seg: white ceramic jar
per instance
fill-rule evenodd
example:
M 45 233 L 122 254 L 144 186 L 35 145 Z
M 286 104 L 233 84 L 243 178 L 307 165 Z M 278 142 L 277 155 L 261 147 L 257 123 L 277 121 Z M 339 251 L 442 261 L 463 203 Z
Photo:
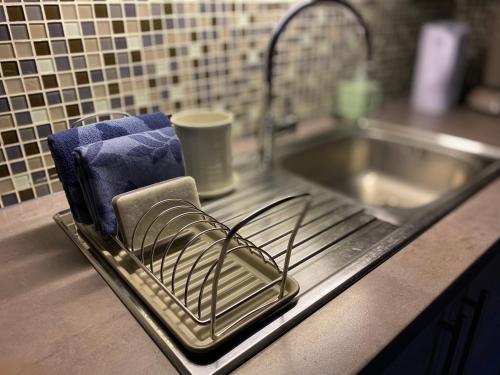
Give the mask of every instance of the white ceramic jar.
M 231 128 L 234 116 L 228 112 L 200 109 L 179 112 L 171 117 L 171 121 L 181 142 L 187 175 L 191 176 L 195 179 L 200 198 L 211 198 L 227 194 L 235 188 L 235 176 L 232 169 L 231 142 Z

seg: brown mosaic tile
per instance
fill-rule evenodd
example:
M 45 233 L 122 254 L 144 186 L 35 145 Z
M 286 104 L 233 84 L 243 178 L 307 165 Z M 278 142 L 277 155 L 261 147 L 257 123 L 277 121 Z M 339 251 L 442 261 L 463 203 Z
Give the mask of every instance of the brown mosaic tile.
M 51 51 L 50 50 L 49 43 L 45 41 L 41 41 L 39 42 L 34 42 L 35 51 L 37 56 L 50 55 Z
M 118 33 L 123 33 L 125 32 L 124 25 L 123 21 L 112 21 L 112 23 L 113 33 L 117 34 Z
M 165 15 L 171 15 L 173 12 L 173 8 L 171 3 L 167 3 L 163 5 L 163 10 Z
M 1 133 L 1 136 L 3 143 L 7 145 L 8 144 L 18 143 L 19 141 L 16 131 L 7 131 Z
M 17 76 L 19 75 L 19 71 L 18 66 L 16 61 L 7 61 L 5 62 L 1 62 L 2 74 L 6 77 Z
M 6 177 L 10 175 L 10 173 L 6 164 L 2 164 L 4 165 L 0 165 L 0 178 Z
M 76 74 L 75 72 L 76 80 L 78 85 L 81 85 L 89 83 L 89 79 L 88 74 L 87 72 L 77 72 Z
M 103 4 L 95 4 L 94 7 L 94 11 L 97 18 L 106 18 L 108 17 L 107 6 Z
M 72 105 L 68 105 L 66 106 L 66 110 L 68 117 L 73 117 L 81 115 L 79 110 L 78 105 L 74 104 Z
M 31 107 L 36 107 L 45 106 L 45 102 L 44 97 L 42 93 L 38 93 L 36 94 L 32 94 L 28 95 L 29 100 Z
M 38 145 L 36 142 L 31 143 L 25 144 L 23 145 L 25 153 L 28 156 L 38 155 L 40 153 Z
M 105 66 L 106 65 L 115 65 L 116 63 L 116 59 L 114 54 L 112 53 L 107 53 L 103 55 L 104 59 Z
M 45 18 L 48 20 L 53 20 L 60 19 L 61 17 L 59 6 L 60 5 L 43 5 L 44 10 L 45 14 Z
M 109 84 L 108 86 L 109 94 L 111 95 L 115 95 L 120 93 L 119 87 L 120 86 L 116 83 L 112 84 Z
M 58 87 L 57 76 L 55 75 L 43 75 L 42 78 L 43 85 L 45 89 L 49 89 L 53 88 Z
M 70 53 L 79 53 L 83 52 L 83 44 L 81 39 L 70 39 L 68 42 L 70 50 Z
M 27 190 L 22 190 L 18 192 L 19 196 L 21 201 L 25 201 L 35 198 L 34 193 L 32 189 L 25 189 Z
M 153 29 L 151 27 L 151 22 L 148 20 L 142 20 L 141 23 L 141 30 L 144 31 L 152 31 Z
M 131 61 L 134 62 L 140 62 L 141 60 L 141 55 L 140 51 L 132 51 L 131 54 Z

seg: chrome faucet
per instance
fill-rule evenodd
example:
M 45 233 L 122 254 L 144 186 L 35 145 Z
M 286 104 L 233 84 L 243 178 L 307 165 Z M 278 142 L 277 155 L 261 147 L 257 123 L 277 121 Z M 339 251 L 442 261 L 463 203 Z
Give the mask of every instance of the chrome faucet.
M 290 128 L 293 124 L 289 121 L 285 124 L 277 124 L 273 118 L 272 114 L 273 94 L 273 77 L 274 57 L 276 48 L 279 38 L 291 20 L 305 9 L 321 3 L 330 3 L 339 5 L 348 9 L 355 17 L 362 29 L 366 45 L 366 55 L 367 61 L 370 61 L 372 56 L 372 47 L 370 34 L 366 23 L 358 11 L 346 0 L 306 0 L 297 4 L 287 11 L 287 13 L 283 16 L 274 30 L 268 46 L 265 64 L 264 64 L 265 74 L 266 92 L 264 114 L 264 127 L 261 139 L 261 158 L 263 165 L 267 168 L 271 168 L 273 164 L 274 154 L 274 143 L 275 133 L 282 128 Z

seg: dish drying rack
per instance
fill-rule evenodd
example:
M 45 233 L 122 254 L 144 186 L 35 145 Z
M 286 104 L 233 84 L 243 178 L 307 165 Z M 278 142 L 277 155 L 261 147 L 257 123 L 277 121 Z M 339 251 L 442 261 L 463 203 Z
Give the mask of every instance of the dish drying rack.
M 246 327 L 292 301 L 299 291 L 299 285 L 288 273 L 294 241 L 311 201 L 311 195 L 306 193 L 282 198 L 254 212 L 230 228 L 191 203 L 181 199 L 166 199 L 154 204 L 139 217 L 132 234 L 130 244 L 125 245 L 120 234 L 109 239 L 102 238 L 94 230 L 92 226 L 77 224 L 80 231 L 101 253 L 110 264 L 186 348 L 194 352 L 209 352 Z M 293 201 L 302 201 L 303 205 L 295 223 L 291 229 L 286 252 L 273 256 L 238 233 L 242 228 L 256 220 L 265 219 L 266 215 Z M 279 266 L 275 258 L 284 255 L 283 266 Z
M 239 331 L 259 319 L 291 301 L 299 291 L 299 284 L 287 274 L 294 241 L 311 201 L 311 194 L 305 193 L 285 197 L 263 207 L 239 222 L 231 228 L 211 216 L 189 201 L 181 199 L 165 199 L 154 204 L 139 217 L 133 230 L 130 243 L 122 241 L 124 233 L 108 238 L 101 237 L 92 226 L 75 222 L 77 229 L 104 257 L 112 268 L 117 272 L 185 347 L 194 352 L 205 352 L 214 349 Z M 290 235 L 283 266 L 279 266 L 275 259 L 283 253 L 273 257 L 266 251 L 240 235 L 238 231 L 255 220 L 264 217 L 266 213 L 289 202 L 303 200 L 304 204 Z M 108 111 L 94 114 L 79 119 L 71 124 L 72 128 L 83 126 L 89 121 L 104 117 L 130 117 L 129 113 Z M 218 332 L 217 323 L 223 327 Z

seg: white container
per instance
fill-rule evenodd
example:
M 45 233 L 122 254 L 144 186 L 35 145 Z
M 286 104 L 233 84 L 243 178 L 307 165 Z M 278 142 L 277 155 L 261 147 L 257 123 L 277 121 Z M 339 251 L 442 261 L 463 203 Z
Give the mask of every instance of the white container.
M 436 115 L 445 113 L 457 103 L 460 96 L 464 78 L 465 60 L 465 44 L 467 33 L 467 28 L 463 23 L 448 21 L 439 21 L 426 24 L 421 31 L 416 64 L 413 79 L 413 84 L 411 101 L 414 109 L 421 112 Z
M 195 178 L 200 198 L 211 198 L 227 194 L 235 188 L 236 180 L 232 168 L 231 143 L 231 127 L 233 120 L 233 114 L 226 112 L 199 109 L 186 111 L 175 114 L 171 117 L 171 121 L 181 142 L 186 170 L 186 174 Z

